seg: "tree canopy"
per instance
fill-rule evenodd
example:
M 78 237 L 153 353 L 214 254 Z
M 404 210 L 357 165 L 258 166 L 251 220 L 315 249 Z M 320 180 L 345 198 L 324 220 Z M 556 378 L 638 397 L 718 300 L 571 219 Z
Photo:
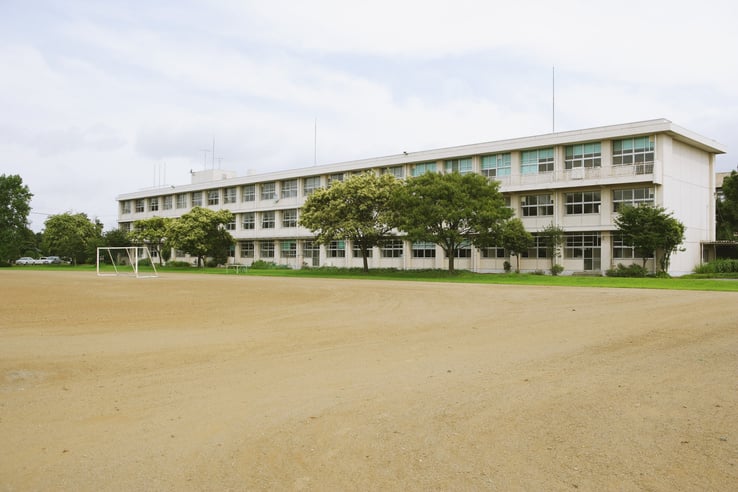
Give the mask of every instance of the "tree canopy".
M 233 220 L 233 214 L 228 210 L 215 211 L 201 207 L 195 207 L 179 218 L 170 222 L 166 232 L 167 241 L 170 246 L 196 256 L 198 261 L 198 266 L 202 265 L 203 259 L 207 256 L 211 256 L 219 263 L 224 263 L 228 256 L 230 246 L 235 242 L 230 233 L 224 227 Z
M 350 240 L 359 247 L 363 260 L 363 271 L 368 271 L 368 253 L 371 248 L 378 245 L 397 225 L 397 214 L 395 200 L 401 186 L 400 181 L 390 174 L 377 175 L 371 172 L 353 176 L 344 181 L 332 184 L 329 188 L 317 190 L 308 197 L 300 212 L 300 224 L 315 233 L 317 241 L 326 244 L 333 240 L 346 239 Z
M 615 219 L 615 223 L 623 237 L 623 241 L 627 245 L 635 248 L 637 254 L 643 258 L 644 269 L 647 257 L 654 254 L 661 271 L 667 273 L 671 255 L 684 241 L 685 226 L 662 207 L 645 205 L 635 207 L 631 206 L 623 207 Z
M 128 235 L 129 239 L 136 244 L 148 244 L 154 254 L 159 257 L 159 263 L 162 264 L 162 258 L 166 253 L 163 247 L 164 242 L 167 236 L 167 232 L 171 219 L 160 217 L 150 217 L 152 218 L 138 220 L 134 222 L 133 229 Z
M 470 243 L 480 247 L 495 245 L 501 240 L 501 227 L 505 220 L 512 216 L 512 211 L 505 205 L 503 197 L 498 188 L 498 183 L 476 173 L 463 174 L 457 173 L 439 174 L 430 172 L 407 180 L 398 200 L 401 211 L 399 226 L 411 240 L 432 242 L 440 246 L 445 252 L 449 261 L 449 271 L 454 272 L 454 259 L 457 249 L 465 243 Z
M 730 175 L 726 176 L 723 181 L 722 186 L 723 197 L 717 201 L 716 208 L 717 213 L 716 224 L 716 235 L 718 240 L 734 240 L 738 239 L 738 173 L 734 169 Z
M 85 213 L 72 214 L 68 212 L 62 214 L 52 215 L 45 222 L 45 228 L 43 236 L 43 246 L 45 250 L 56 255 L 71 258 L 74 263 L 83 263 L 94 258 L 96 248 L 102 239 L 102 224 L 98 221 L 92 222 Z
M 26 239 L 33 236 L 28 227 L 28 216 L 30 212 L 30 202 L 33 195 L 23 181 L 19 175 L 9 175 L 1 174 L 0 179 L 0 263 L 8 264 L 22 254 Z
M 502 228 L 501 243 L 502 247 L 511 255 L 516 256 L 516 272 L 520 272 L 519 263 L 520 265 L 519 257 L 524 252 L 533 244 L 534 238 L 525 228 L 522 222 L 519 218 L 512 218 L 504 223 Z

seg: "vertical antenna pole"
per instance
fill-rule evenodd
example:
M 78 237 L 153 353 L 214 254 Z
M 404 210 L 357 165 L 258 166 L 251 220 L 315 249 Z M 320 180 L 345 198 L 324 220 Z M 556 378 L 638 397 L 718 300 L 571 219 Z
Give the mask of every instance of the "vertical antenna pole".
M 552 133 L 555 133 L 555 66 L 552 66 Z
M 314 121 L 314 166 L 318 165 L 317 164 L 317 116 Z
M 212 158 L 212 169 L 215 169 L 214 165 L 215 157 L 215 139 L 213 136 L 213 141 Z

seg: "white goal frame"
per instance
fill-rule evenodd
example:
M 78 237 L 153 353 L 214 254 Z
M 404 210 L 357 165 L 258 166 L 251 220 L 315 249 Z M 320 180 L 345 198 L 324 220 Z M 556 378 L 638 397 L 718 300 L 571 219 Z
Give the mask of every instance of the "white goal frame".
M 146 246 L 130 246 L 126 247 L 97 247 L 96 270 L 98 276 L 134 276 L 137 278 L 154 278 L 158 277 L 158 273 L 154 264 L 154 260 L 148 247 Z M 114 273 L 106 273 L 100 271 L 101 260 L 105 258 L 109 258 L 115 271 Z M 128 264 L 122 269 L 123 265 L 116 263 L 116 258 L 113 253 L 120 251 L 124 251 L 128 259 Z M 141 273 L 139 269 L 139 261 L 148 258 L 150 263 L 154 273 L 149 272 Z

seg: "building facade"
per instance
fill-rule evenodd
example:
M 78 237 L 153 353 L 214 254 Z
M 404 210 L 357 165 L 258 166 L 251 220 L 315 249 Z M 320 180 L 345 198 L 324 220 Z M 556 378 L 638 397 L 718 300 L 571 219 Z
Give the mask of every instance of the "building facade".
M 536 239 L 535 245 L 519 257 L 521 271 L 549 270 L 551 263 L 542 240 L 535 234 L 551 223 L 567 231 L 559 262 L 566 273 L 600 273 L 620 263 L 642 262 L 617 234 L 614 220 L 620 206 L 646 203 L 664 207 L 686 226 L 686 239 L 680 251 L 672 255 L 670 274 L 688 274 L 701 260 L 701 243 L 715 240 L 715 155 L 726 152 L 720 144 L 662 119 L 639 122 L 401 154 L 391 156 L 240 177 L 229 171 L 207 170 L 193 173 L 191 184 L 150 189 L 119 195 L 118 228 L 130 231 L 135 221 L 156 216 L 177 218 L 196 206 L 233 211 L 235 220 L 226 227 L 237 241 L 229 261 L 245 265 L 260 259 L 297 268 L 305 266 L 361 267 L 361 253 L 348 241 L 335 241 L 327 245 L 317 244 L 311 231 L 299 226 L 300 207 L 313 191 L 362 172 L 390 173 L 401 179 L 429 172 L 479 173 L 499 183 L 506 202 Z M 371 252 L 370 268 L 446 268 L 448 261 L 440 247 L 427 243 L 411 243 L 398 235 Z M 501 248 L 478 249 L 471 246 L 456 251 L 456 268 L 480 272 L 503 272 L 505 260 L 515 265 L 516 259 Z M 176 252 L 177 259 L 191 260 L 184 252 Z M 654 268 L 653 259 L 647 259 L 647 267 Z

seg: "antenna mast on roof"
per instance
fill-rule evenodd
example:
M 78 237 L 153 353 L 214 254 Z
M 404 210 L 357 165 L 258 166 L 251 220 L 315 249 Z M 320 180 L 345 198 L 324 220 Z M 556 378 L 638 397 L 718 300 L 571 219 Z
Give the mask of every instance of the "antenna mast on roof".
M 555 133 L 555 66 L 552 66 L 552 133 Z
M 318 165 L 317 164 L 317 116 L 314 121 L 315 121 L 314 126 L 314 166 Z

